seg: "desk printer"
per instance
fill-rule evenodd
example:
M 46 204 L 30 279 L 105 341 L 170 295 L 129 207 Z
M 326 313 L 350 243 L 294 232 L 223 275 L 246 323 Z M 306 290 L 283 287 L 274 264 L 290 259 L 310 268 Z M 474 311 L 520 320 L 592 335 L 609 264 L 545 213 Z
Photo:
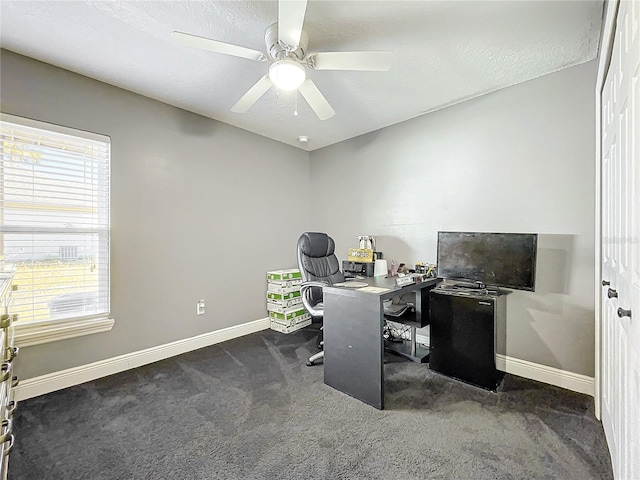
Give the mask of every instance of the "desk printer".
M 366 277 L 374 277 L 374 263 L 370 262 L 356 262 L 343 260 L 342 265 L 342 270 L 345 277 L 354 277 L 359 275 Z

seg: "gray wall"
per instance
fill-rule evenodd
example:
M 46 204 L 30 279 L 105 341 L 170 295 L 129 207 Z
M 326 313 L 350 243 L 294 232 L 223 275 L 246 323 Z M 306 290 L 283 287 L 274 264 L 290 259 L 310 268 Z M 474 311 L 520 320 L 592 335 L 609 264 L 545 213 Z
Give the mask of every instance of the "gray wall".
M 127 353 L 266 317 L 265 298 L 266 270 L 295 267 L 295 243 L 299 234 L 307 229 L 309 202 L 304 195 L 291 202 L 292 195 L 270 187 L 286 183 L 303 192 L 309 190 L 309 153 L 247 132 L 4 50 L 1 51 L 1 111 L 7 113 L 111 136 L 112 160 L 111 310 L 116 322 L 113 331 L 22 349 L 18 368 L 23 379 Z M 196 302 L 203 298 L 207 303 L 206 315 L 196 316 Z M 285 218 L 277 206 L 289 204 Z
M 113 331 L 24 349 L 18 367 L 23 379 L 135 351 L 264 317 L 265 270 L 295 266 L 294 244 L 300 232 L 309 229 L 328 231 L 336 239 L 338 255 L 357 245 L 355 235 L 374 234 L 385 256 L 411 264 L 417 261 L 435 262 L 437 230 L 539 232 L 537 292 L 517 292 L 509 296 L 506 355 L 590 376 L 594 367 L 594 253 L 594 102 L 595 62 L 578 66 L 311 153 L 305 152 L 72 73 L 1 50 L 1 111 L 108 135 L 112 138 L 112 310 L 116 323 Z M 290 207 L 285 221 L 274 206 L 290 199 L 269 186 L 286 182 L 311 193 L 311 202 L 301 195 Z M 195 316 L 195 302 L 202 297 L 208 302 L 205 316 Z
M 336 241 L 336 250 L 344 260 L 348 248 L 357 247 L 356 235 L 376 234 L 379 248 L 387 258 L 413 264 L 418 261 L 435 262 L 437 230 L 449 230 L 540 233 L 536 293 L 516 292 L 508 297 L 506 348 L 501 354 L 585 375 L 594 375 L 594 174 L 595 116 L 594 93 L 597 64 L 589 62 L 311 153 L 313 228 L 330 233 Z

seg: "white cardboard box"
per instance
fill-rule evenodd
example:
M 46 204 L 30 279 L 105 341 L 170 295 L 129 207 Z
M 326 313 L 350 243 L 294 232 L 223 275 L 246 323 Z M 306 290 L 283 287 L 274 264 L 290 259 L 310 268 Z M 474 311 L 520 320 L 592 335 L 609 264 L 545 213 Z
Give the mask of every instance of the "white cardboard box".
M 280 324 L 280 325 L 291 326 L 297 325 L 298 323 L 302 323 L 308 320 L 312 320 L 310 314 L 306 313 L 306 314 L 287 320 L 285 320 L 277 318 L 270 318 L 270 320 L 273 324 L 273 322 Z
M 295 306 L 288 309 L 287 308 L 285 312 L 269 311 L 269 317 L 274 320 L 281 322 L 290 321 L 301 321 L 299 320 L 295 320 L 310 314 L 301 306 Z
M 267 277 L 268 281 L 277 281 L 279 282 L 299 279 L 300 280 L 302 279 L 301 272 L 297 269 L 286 269 L 284 270 L 279 270 L 271 271 L 267 272 Z
M 280 282 L 276 282 L 268 281 L 267 286 L 267 291 L 274 293 L 289 293 L 301 290 L 300 289 L 301 280 L 289 280 L 291 281 Z
M 302 306 L 302 297 L 295 297 L 291 299 L 287 300 L 275 300 L 268 297 L 267 300 L 267 309 L 270 310 L 277 311 L 283 313 L 284 309 L 296 306 L 299 308 Z
M 299 290 L 297 290 L 290 292 L 282 293 L 270 291 L 267 292 L 267 299 L 271 301 L 278 302 L 283 302 L 300 298 L 301 300 L 301 294 Z
M 284 324 L 277 322 L 272 319 L 270 323 L 270 328 L 281 333 L 287 334 L 301 329 L 311 324 L 312 320 L 310 318 L 298 323 L 291 326 L 288 326 Z

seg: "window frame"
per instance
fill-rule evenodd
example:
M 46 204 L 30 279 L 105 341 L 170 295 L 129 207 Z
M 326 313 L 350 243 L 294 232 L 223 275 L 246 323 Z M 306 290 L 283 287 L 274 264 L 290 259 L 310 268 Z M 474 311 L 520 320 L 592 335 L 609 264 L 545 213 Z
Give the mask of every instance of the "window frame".
M 98 314 L 68 318 L 37 320 L 22 323 L 18 321 L 14 323 L 15 338 L 14 343 L 20 347 L 26 347 L 98 333 L 110 331 L 116 322 L 109 313 Z M 110 137 L 86 131 L 0 112 L 0 121 L 11 123 L 95 141 L 111 143 Z M 108 232 L 109 239 L 107 245 L 109 268 L 108 288 L 110 298 L 111 286 L 111 240 L 110 209 L 109 209 Z M 111 158 L 109 158 L 108 173 L 111 178 Z M 109 199 L 111 186 L 109 183 Z

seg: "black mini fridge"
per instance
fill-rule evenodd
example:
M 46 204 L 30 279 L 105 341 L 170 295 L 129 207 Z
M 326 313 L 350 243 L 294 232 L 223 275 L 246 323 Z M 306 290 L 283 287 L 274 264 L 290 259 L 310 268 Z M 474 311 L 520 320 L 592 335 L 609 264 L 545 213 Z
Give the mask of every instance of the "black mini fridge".
M 503 377 L 503 372 L 497 370 L 495 362 L 496 340 L 496 325 L 503 325 L 506 314 L 506 295 L 487 295 L 483 293 L 450 291 L 434 289 L 430 294 L 430 351 L 429 368 L 440 373 L 495 392 Z

